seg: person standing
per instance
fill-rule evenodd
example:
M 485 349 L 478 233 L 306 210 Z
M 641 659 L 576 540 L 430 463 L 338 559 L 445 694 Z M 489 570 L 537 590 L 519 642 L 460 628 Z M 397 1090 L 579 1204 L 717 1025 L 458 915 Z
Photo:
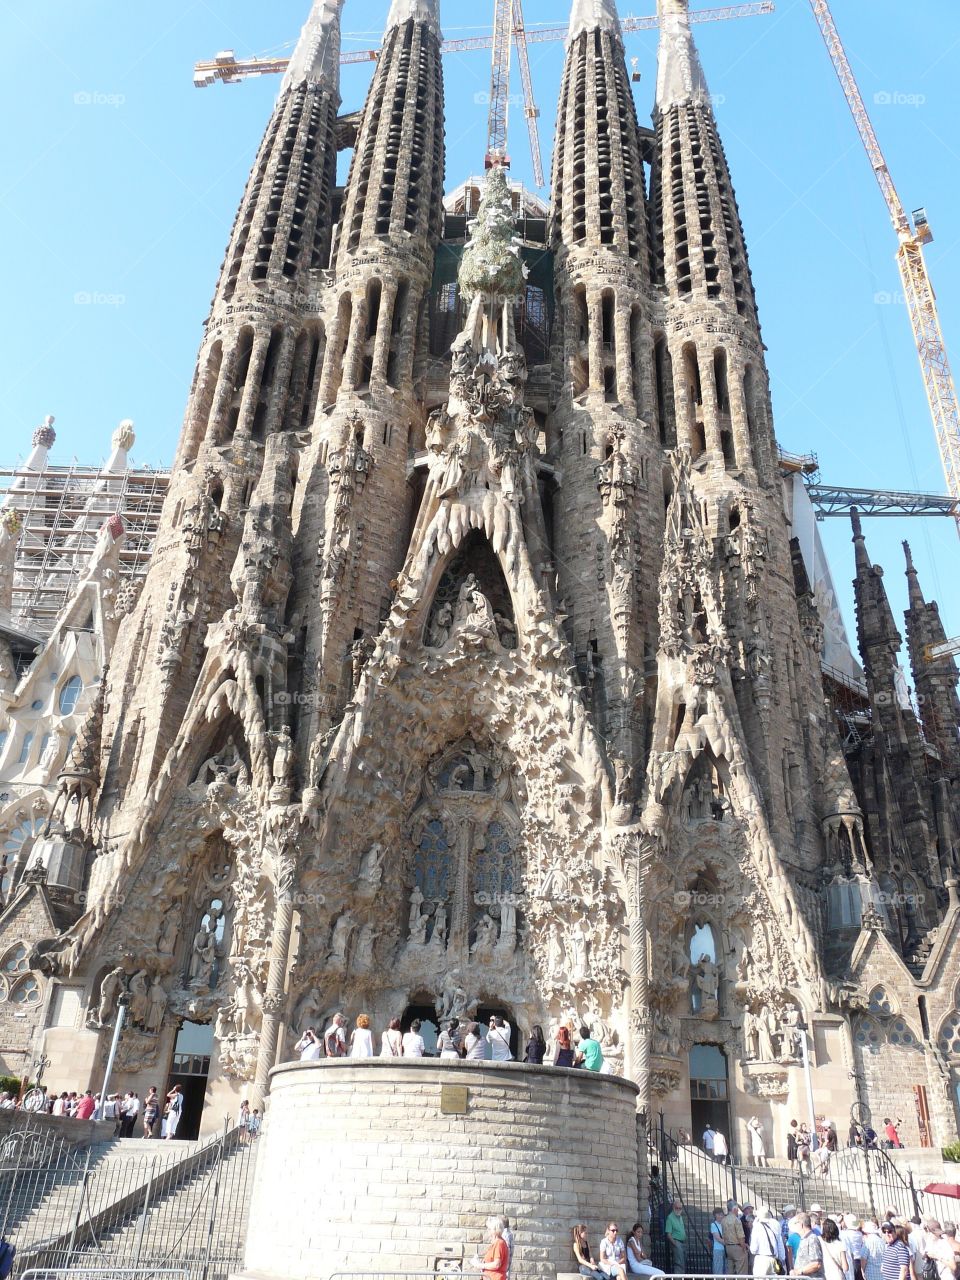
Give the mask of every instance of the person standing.
M 908 1280 L 911 1271 L 910 1254 L 902 1228 L 898 1228 L 891 1222 L 885 1222 L 881 1229 L 885 1247 L 881 1265 L 882 1280 Z
M 753 1260 L 752 1265 L 752 1276 L 765 1276 L 778 1274 L 777 1263 L 785 1269 L 786 1256 L 784 1244 L 778 1223 L 772 1220 L 766 1207 L 761 1206 L 757 1213 L 751 1230 L 748 1248 Z
M 442 1031 L 437 1041 L 440 1060 L 448 1060 L 459 1061 L 460 1057 L 458 1033 L 459 1024 L 458 1020 L 449 1020 L 446 1029 Z
M 798 1122 L 794 1118 L 790 1123 L 786 1138 L 786 1157 L 789 1163 L 791 1172 L 793 1172 L 798 1158 L 797 1154 L 798 1150 Z
M 765 1137 L 762 1125 L 758 1117 L 752 1116 L 748 1123 L 748 1127 L 750 1139 L 752 1161 L 756 1167 L 766 1167 L 768 1163 L 765 1148 Z
M 722 1165 L 726 1165 L 729 1160 L 729 1149 L 726 1137 L 721 1131 L 716 1130 L 714 1134 L 714 1158 L 716 1162 Z
M 471 1061 L 485 1061 L 487 1047 L 485 1039 L 480 1034 L 479 1024 L 475 1021 L 468 1024 L 464 1040 L 465 1059 Z
M 487 1039 L 490 1047 L 491 1059 L 500 1062 L 511 1061 L 513 1057 L 510 1045 L 512 1027 L 501 1016 L 492 1016 L 489 1021 Z
M 847 1280 L 850 1267 L 849 1257 L 840 1236 L 839 1228 L 833 1218 L 825 1217 L 822 1227 L 823 1263 L 825 1280 Z
M 96 1104 L 91 1090 L 87 1089 L 80 1099 L 77 1107 L 76 1116 L 77 1119 L 90 1119 L 94 1112 Z
M 300 1061 L 311 1061 L 320 1059 L 322 1048 L 322 1043 L 314 1028 L 308 1027 L 301 1038 L 294 1047 L 294 1051 L 298 1053 Z
M 811 1215 L 804 1213 L 799 1216 L 799 1241 L 794 1254 L 794 1264 L 790 1274 L 794 1276 L 806 1276 L 823 1277 L 823 1249 L 820 1237 L 813 1233 Z
M 353 1058 L 364 1058 L 373 1057 L 373 1040 L 370 1028 L 370 1020 L 368 1015 L 361 1013 L 357 1018 L 355 1028 L 351 1034 L 349 1056 Z
M 155 1137 L 157 1123 L 160 1116 L 160 1105 L 156 1086 L 151 1086 L 145 1099 L 143 1113 L 143 1138 L 148 1139 Z
M 682 1201 L 676 1197 L 672 1203 L 672 1211 L 667 1217 L 664 1227 L 664 1232 L 669 1242 L 671 1258 L 671 1266 L 674 1274 L 684 1274 L 686 1270 L 686 1253 L 687 1232 Z
M 508 1250 L 507 1267 L 507 1272 L 508 1278 L 512 1267 L 514 1247 L 514 1234 L 510 1226 L 509 1217 L 503 1216 L 499 1220 L 501 1231 L 501 1237 Z
M 323 1035 L 324 1051 L 327 1058 L 337 1058 L 345 1056 L 347 1052 L 346 1037 L 345 1029 L 347 1020 L 342 1013 L 336 1012 Z
M 736 1201 L 732 1199 L 727 1201 L 727 1211 L 722 1221 L 723 1237 L 726 1255 L 728 1273 L 741 1276 L 746 1274 L 747 1260 L 746 1237 Z
M 726 1257 L 723 1239 L 723 1222 L 724 1212 L 722 1208 L 718 1207 L 713 1210 L 713 1218 L 709 1228 L 712 1256 L 712 1270 L 715 1275 L 724 1275 L 726 1270 Z
M 404 1057 L 412 1057 L 421 1058 L 425 1056 L 425 1043 L 420 1033 L 422 1023 L 419 1019 L 413 1019 L 409 1031 L 402 1036 L 402 1053 Z
M 898 1149 L 902 1147 L 898 1131 L 898 1125 L 903 1122 L 898 1118 L 896 1124 L 889 1116 L 883 1119 L 883 1129 L 885 1137 L 883 1144 L 889 1148 Z
M 861 1228 L 860 1220 L 850 1213 L 844 1216 L 840 1237 L 848 1256 L 850 1266 L 848 1272 L 848 1280 L 864 1280 L 862 1265 L 864 1238 Z
M 862 1263 L 864 1280 L 882 1280 L 882 1264 L 886 1246 L 877 1221 L 873 1219 L 866 1219 L 863 1224 L 863 1234 Z
M 702 1146 L 707 1155 L 712 1159 L 714 1156 L 715 1132 L 711 1124 L 708 1121 L 702 1136 Z
M 402 1037 L 399 1018 L 394 1018 L 389 1021 L 388 1028 L 382 1033 L 380 1057 L 400 1057 L 402 1053 Z
M 560 1026 L 557 1030 L 555 1040 L 556 1047 L 553 1066 L 562 1067 L 574 1067 L 574 1052 L 572 1047 L 569 1029 L 565 1026 Z
M 533 1026 L 528 1042 L 526 1046 L 524 1061 L 531 1064 L 542 1065 L 546 1051 L 546 1044 L 544 1034 L 541 1026 L 538 1024 Z
M 182 1113 L 183 1103 L 182 1087 L 176 1083 L 166 1097 L 167 1105 L 165 1138 L 170 1141 L 175 1137 Z

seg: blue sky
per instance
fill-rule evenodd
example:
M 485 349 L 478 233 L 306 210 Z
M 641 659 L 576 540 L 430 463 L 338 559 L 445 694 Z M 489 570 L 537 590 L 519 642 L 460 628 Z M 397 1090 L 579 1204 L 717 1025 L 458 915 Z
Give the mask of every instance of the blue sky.
M 0 180 L 0 242 L 6 246 L 2 459 L 11 463 L 29 447 L 29 434 L 47 412 L 57 417 L 56 459 L 98 460 L 108 452 L 110 431 L 126 415 L 135 419 L 139 463 L 171 461 L 205 315 L 233 217 L 279 83 L 274 77 L 196 91 L 192 85 L 193 60 L 232 46 L 240 57 L 277 49 L 298 34 L 309 0 L 168 0 L 161 6 L 134 0 L 7 0 L 0 11 L 6 156 Z M 741 206 L 768 352 L 778 436 L 789 451 L 817 451 L 824 482 L 942 491 L 943 480 L 894 259 L 895 237 L 806 0 L 778 0 L 775 15 L 699 26 L 698 40 Z M 927 254 L 947 341 L 960 368 L 960 145 L 957 135 L 960 9 L 955 0 L 833 0 L 834 11 L 906 208 L 925 205 L 936 237 Z M 905 603 L 900 539 L 910 538 L 928 598 L 939 599 L 949 634 L 960 634 L 960 587 L 955 526 L 948 519 L 868 521 L 870 554 L 883 566 L 898 618 Z M 448 187 L 479 168 L 484 150 L 488 54 L 450 54 L 445 59 Z M 543 43 L 530 48 L 547 171 L 562 64 L 562 45 Z M 378 45 L 389 0 L 347 0 L 344 22 L 348 48 Z M 852 627 L 852 551 L 847 523 L 832 519 L 821 526 L 848 622 Z M 655 78 L 655 32 L 627 37 L 643 79 L 635 88 L 641 121 L 649 119 Z M 447 37 L 488 31 L 492 5 L 445 2 L 442 9 Z M 531 174 L 522 111 L 514 111 L 510 136 L 515 176 L 529 180 Z M 344 111 L 361 106 L 372 69 L 364 65 L 343 69 Z M 567 0 L 524 0 L 528 26 L 565 21 Z M 638 0 L 626 13 L 651 13 L 655 0 Z

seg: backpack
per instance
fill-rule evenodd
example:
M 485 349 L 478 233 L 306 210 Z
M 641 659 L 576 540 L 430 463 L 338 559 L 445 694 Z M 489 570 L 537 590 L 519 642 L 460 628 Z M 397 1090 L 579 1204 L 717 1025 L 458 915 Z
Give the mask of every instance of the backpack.
M 9 1243 L 5 1237 L 0 1240 L 0 1280 L 3 1280 L 11 1274 L 17 1250 L 15 1246 Z
M 926 1255 L 922 1272 L 922 1280 L 940 1280 L 940 1273 L 936 1258 Z M 0 1271 L 0 1275 L 3 1275 L 2 1271 Z

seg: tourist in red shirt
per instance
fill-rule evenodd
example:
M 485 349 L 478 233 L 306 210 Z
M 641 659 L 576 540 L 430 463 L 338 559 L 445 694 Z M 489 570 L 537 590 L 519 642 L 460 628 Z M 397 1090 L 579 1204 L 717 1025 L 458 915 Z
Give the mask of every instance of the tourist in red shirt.
M 75 1118 L 83 1120 L 90 1119 L 95 1109 L 95 1100 L 90 1090 L 87 1090 L 79 1100 L 76 1107 Z
M 506 1280 L 509 1263 L 509 1249 L 502 1237 L 502 1229 L 499 1218 L 490 1218 L 487 1223 L 488 1235 L 491 1243 L 482 1261 L 481 1270 L 485 1280 Z

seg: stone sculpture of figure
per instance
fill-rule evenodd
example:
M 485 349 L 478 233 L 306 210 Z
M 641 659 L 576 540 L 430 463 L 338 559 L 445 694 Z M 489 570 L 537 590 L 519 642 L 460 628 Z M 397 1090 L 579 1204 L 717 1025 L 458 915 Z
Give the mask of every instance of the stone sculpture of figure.
M 702 954 L 698 962 L 695 980 L 696 987 L 700 995 L 700 1007 L 699 1012 L 703 1015 L 715 1014 L 718 1009 L 719 976 L 717 966 L 708 955 Z
M 776 1019 L 773 1011 L 767 1004 L 760 1009 L 757 1019 L 757 1027 L 759 1042 L 759 1056 L 761 1061 L 777 1061 L 777 1056 L 775 1041 L 778 1035 Z
M 356 923 L 355 919 L 350 911 L 346 910 L 337 919 L 332 929 L 330 952 L 328 958 L 328 964 L 342 967 L 346 959 L 346 953 L 350 938 Z
M 374 958 L 374 945 L 377 937 L 373 925 L 366 922 L 360 929 L 353 955 L 352 968 L 356 973 L 365 973 L 372 967 Z
M 235 983 L 234 994 L 230 1005 L 233 1017 L 233 1024 L 236 1034 L 241 1035 L 254 1033 L 259 1030 L 261 1022 L 261 999 L 253 973 L 246 963 L 240 962 L 235 971 Z
M 409 934 L 409 943 L 416 946 L 423 946 L 426 942 L 426 936 L 430 918 L 427 912 L 418 910 L 417 915 L 412 918 Z
M 670 957 L 671 967 L 671 975 L 674 985 L 686 989 L 689 982 L 690 961 L 682 937 L 678 933 L 672 940 Z
M 386 849 L 381 843 L 375 842 L 361 857 L 358 872 L 358 877 L 364 896 L 373 896 L 380 886 Z
M 168 995 L 162 984 L 160 975 L 156 974 L 153 979 L 149 992 L 149 1003 L 144 1028 L 147 1032 L 154 1034 L 159 1033 L 163 1022 L 168 1001 Z
M 113 1018 L 119 998 L 125 989 L 125 973 L 122 966 L 118 966 L 108 972 L 102 981 L 100 988 L 97 1021 L 100 1027 L 106 1026 Z
M 500 905 L 500 936 L 497 949 L 502 952 L 513 952 L 516 946 L 517 932 L 517 900 L 514 894 L 503 894 Z
M 619 807 L 628 804 L 633 777 L 633 770 L 626 758 L 622 755 L 612 755 L 612 761 L 615 778 L 615 805 Z
M 779 1035 L 780 1043 L 780 1058 L 794 1060 L 801 1057 L 799 1024 L 801 1020 L 801 1012 L 796 1004 L 791 1004 L 785 1009 Z
M 129 1005 L 129 1015 L 132 1023 L 141 1026 L 145 1024 L 149 1013 L 149 998 L 147 972 L 141 969 L 130 978 L 129 989 L 130 1000 Z
M 435 908 L 433 930 L 431 936 L 431 944 L 440 947 L 444 947 L 446 943 L 447 933 L 447 909 L 445 903 L 439 902 Z
M 293 743 L 291 738 L 289 725 L 283 724 L 280 729 L 273 761 L 273 776 L 276 783 L 281 784 L 286 784 L 290 782 L 293 772 Z
M 412 941 L 415 933 L 420 929 L 421 909 L 424 899 L 422 891 L 418 885 L 415 884 L 410 894 L 410 904 L 408 922 L 408 935 Z
M 471 954 L 479 958 L 491 956 L 498 936 L 496 923 L 488 913 L 484 912 L 477 922 L 475 940 L 470 950 Z
M 449 602 L 444 602 L 438 609 L 428 631 L 427 643 L 430 647 L 439 648 L 446 644 L 449 638 L 454 616 L 453 605 Z
M 570 979 L 574 982 L 582 981 L 586 978 L 587 970 L 589 939 L 587 920 L 580 918 L 573 926 L 569 934 L 570 952 Z
M 555 979 L 563 975 L 565 967 L 565 951 L 560 927 L 555 924 L 550 924 L 547 940 L 547 973 L 550 978 Z
M 757 1018 L 751 1009 L 745 1008 L 743 1022 L 744 1048 L 746 1060 L 756 1060 L 760 1058 L 759 1037 Z
M 157 953 L 162 956 L 172 956 L 175 951 L 180 931 L 182 919 L 182 909 L 178 903 L 174 903 L 167 910 L 161 922 L 157 944 Z
M 466 1018 L 470 1005 L 467 994 L 461 983 L 461 975 L 458 967 L 448 971 L 444 976 L 440 994 L 435 1001 L 435 1006 L 441 1025 L 452 1018 L 461 1021 Z
M 320 993 L 318 987 L 312 987 L 304 993 L 296 1004 L 291 1024 L 292 1029 L 298 1037 L 303 1034 L 307 1027 L 316 1021 L 322 1007 Z

